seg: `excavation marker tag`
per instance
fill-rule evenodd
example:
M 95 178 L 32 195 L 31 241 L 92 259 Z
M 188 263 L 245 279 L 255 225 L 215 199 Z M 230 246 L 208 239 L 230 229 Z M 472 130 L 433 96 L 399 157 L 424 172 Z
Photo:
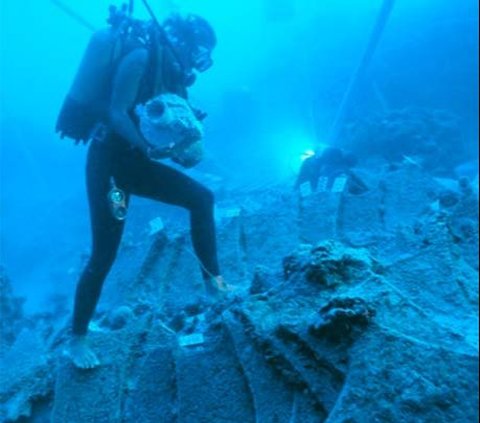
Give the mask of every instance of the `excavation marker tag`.
M 194 346 L 203 344 L 205 341 L 204 337 L 202 333 L 194 333 L 189 335 L 179 336 L 178 341 L 180 346 L 185 347 Z
M 149 222 L 150 228 L 150 230 L 149 235 L 153 235 L 159 232 L 164 229 L 164 224 L 162 219 L 160 218 L 162 217 L 157 217 Z

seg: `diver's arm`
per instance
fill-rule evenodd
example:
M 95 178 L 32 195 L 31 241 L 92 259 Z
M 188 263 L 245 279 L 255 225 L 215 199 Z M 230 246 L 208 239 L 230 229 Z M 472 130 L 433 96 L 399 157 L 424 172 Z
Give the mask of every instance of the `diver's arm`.
M 143 137 L 130 117 L 129 113 L 134 106 L 136 101 L 140 85 L 147 66 L 148 58 L 148 53 L 144 48 L 139 48 L 134 50 L 125 56 L 118 67 L 114 79 L 109 113 L 110 123 L 114 131 L 129 142 L 133 146 L 148 154 L 149 145 Z

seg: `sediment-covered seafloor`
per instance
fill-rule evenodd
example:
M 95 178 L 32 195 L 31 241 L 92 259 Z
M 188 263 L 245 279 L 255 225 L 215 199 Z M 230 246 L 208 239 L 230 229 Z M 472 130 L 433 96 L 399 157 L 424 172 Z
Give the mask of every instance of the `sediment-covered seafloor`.
M 95 370 L 78 370 L 62 355 L 68 335 L 70 315 L 63 311 L 31 317 L 22 316 L 21 302 L 13 297 L 6 272 L 2 271 L 2 367 L 0 383 L 1 421 L 73 423 L 136 422 L 218 423 L 223 422 L 293 423 L 414 422 L 478 422 L 478 191 L 466 181 L 435 179 L 411 162 L 399 166 L 382 168 L 376 174 L 357 171 L 367 189 L 360 192 L 350 182 L 342 192 L 295 193 L 288 185 L 227 194 L 218 204 L 218 242 L 225 279 L 240 287 L 236 294 L 210 305 L 202 301 L 201 277 L 186 231 L 169 231 L 169 224 L 134 244 L 125 243 L 103 292 L 102 303 L 91 327 L 93 344 L 103 364 Z

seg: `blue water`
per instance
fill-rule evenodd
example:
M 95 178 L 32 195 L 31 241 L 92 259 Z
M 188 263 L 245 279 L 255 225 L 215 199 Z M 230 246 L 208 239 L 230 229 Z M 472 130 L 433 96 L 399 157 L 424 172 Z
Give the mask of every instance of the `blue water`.
M 178 6 L 206 17 L 215 28 L 219 42 L 214 55 L 215 66 L 199 78 L 191 93 L 193 102 L 209 113 L 207 124 L 207 146 L 209 158 L 200 169 L 237 185 L 276 181 L 294 181 L 303 151 L 328 143 L 328 134 L 349 81 L 361 57 L 382 2 L 378 0 L 269 0 L 215 1 L 211 0 L 151 1 L 160 18 Z M 1 224 L 1 263 L 5 266 L 18 294 L 28 296 L 27 306 L 32 310 L 43 307 L 52 290 L 70 291 L 76 276 L 69 271 L 89 249 L 88 212 L 84 187 L 84 165 L 86 149 L 58 139 L 53 130 L 58 111 L 75 73 L 90 32 L 61 11 L 49 0 L 2 0 L 0 7 L 1 183 L 0 190 Z M 390 109 L 411 106 L 446 110 L 460 117 L 464 142 L 473 161 L 477 153 L 478 121 L 478 6 L 475 0 L 403 0 L 396 3 L 368 72 Z M 64 0 L 66 4 L 96 27 L 104 25 L 109 1 Z M 378 111 L 378 103 L 367 89 L 355 99 L 357 117 L 365 117 Z M 136 16 L 146 17 L 141 1 L 136 1 Z

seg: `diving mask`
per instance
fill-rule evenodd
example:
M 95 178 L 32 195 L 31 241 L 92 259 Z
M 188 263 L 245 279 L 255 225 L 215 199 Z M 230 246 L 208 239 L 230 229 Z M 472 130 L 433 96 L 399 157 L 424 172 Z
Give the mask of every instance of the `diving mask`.
M 213 64 L 213 61 L 211 57 L 211 49 L 203 46 L 198 46 L 192 54 L 192 64 L 194 68 L 200 72 L 204 72 L 210 68 Z

